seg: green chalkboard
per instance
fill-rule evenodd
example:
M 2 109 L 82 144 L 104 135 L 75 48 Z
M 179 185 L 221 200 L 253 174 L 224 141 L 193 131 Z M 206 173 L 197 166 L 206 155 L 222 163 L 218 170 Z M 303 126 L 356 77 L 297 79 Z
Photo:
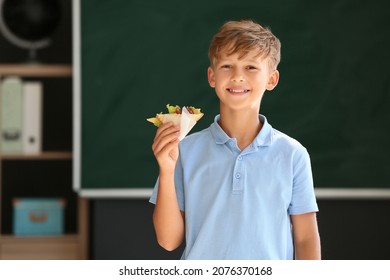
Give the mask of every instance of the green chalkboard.
M 281 75 L 279 86 L 264 96 L 260 112 L 266 115 L 271 125 L 297 139 L 307 148 L 311 156 L 315 187 L 350 188 L 390 188 L 390 182 L 390 61 L 390 10 L 388 0 L 363 1 L 359 0 L 300 1 L 214 0 L 181 1 L 177 0 L 114 0 L 106 1 L 80 1 L 81 136 L 81 189 L 111 189 L 153 188 L 158 172 L 151 148 L 155 127 L 145 119 L 165 109 L 167 103 L 201 107 L 206 116 L 194 127 L 195 132 L 210 125 L 218 111 L 218 100 L 207 82 L 208 48 L 211 37 L 226 20 L 251 18 L 264 25 L 269 26 L 282 42 L 282 60 L 279 68 Z

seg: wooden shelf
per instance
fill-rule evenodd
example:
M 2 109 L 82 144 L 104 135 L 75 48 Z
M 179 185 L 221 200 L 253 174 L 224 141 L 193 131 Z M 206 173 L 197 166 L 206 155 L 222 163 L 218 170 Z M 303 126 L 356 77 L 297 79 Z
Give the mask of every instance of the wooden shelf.
M 8 259 L 12 260 L 23 259 L 39 259 L 43 260 L 48 259 L 80 259 L 80 244 L 82 242 L 77 234 L 66 234 L 68 235 L 54 236 L 39 236 L 35 237 L 29 236 L 23 237 L 25 236 L 2 235 L 0 241 L 0 259 Z
M 56 242 L 73 241 L 77 241 L 78 239 L 78 235 L 76 234 L 53 235 L 42 236 L 36 235 L 38 236 L 18 236 L 10 234 L 2 234 L 1 237 L 1 243 L 23 243 L 38 242 L 45 241 Z
M 72 159 L 72 152 L 64 151 L 54 151 L 52 152 L 45 152 L 34 154 L 28 154 L 18 153 L 10 154 L 12 153 L 6 154 L 1 154 L 0 156 L 1 160 L 63 160 Z
M 0 76 L 8 76 L 13 75 L 27 77 L 72 77 L 72 66 L 67 64 L 0 64 Z

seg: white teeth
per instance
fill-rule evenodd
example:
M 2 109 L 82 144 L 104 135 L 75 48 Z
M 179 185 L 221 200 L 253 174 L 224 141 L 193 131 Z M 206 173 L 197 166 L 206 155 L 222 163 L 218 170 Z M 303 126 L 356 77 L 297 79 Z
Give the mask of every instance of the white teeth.
M 240 89 L 242 90 L 232 89 L 228 89 L 230 92 L 235 93 L 244 93 L 248 92 L 248 90 Z

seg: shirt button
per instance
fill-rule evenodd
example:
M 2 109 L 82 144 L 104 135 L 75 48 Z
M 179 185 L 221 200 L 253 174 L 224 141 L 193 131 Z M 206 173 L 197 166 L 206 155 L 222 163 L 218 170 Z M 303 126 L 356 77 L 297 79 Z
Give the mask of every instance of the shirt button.
M 236 173 L 235 176 L 236 179 L 240 179 L 241 175 L 240 173 Z
M 243 159 L 242 156 L 239 156 L 238 159 L 240 161 Z

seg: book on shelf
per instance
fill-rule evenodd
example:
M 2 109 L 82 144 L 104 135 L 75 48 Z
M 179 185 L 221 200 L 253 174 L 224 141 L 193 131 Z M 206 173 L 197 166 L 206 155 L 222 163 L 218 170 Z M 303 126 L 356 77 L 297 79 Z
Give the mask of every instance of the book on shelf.
M 23 141 L 23 152 L 28 153 L 37 153 L 41 152 L 42 148 L 42 134 L 41 136 L 42 128 L 42 83 L 38 81 L 28 81 L 23 83 L 23 131 L 22 135 Z
M 42 83 L 39 81 L 23 81 L 20 77 L 14 76 L 9 76 L 0 80 L 0 90 L 1 110 L 0 126 L 1 130 L 0 145 L 0 151 L 5 154 L 12 153 L 39 153 L 42 149 L 42 100 L 43 94 Z
M 22 151 L 22 126 L 23 122 L 22 117 L 22 103 L 23 85 L 22 81 L 19 77 L 13 76 L 4 78 L 1 82 L 0 90 L 1 96 L 1 151 L 4 153 L 16 153 Z

